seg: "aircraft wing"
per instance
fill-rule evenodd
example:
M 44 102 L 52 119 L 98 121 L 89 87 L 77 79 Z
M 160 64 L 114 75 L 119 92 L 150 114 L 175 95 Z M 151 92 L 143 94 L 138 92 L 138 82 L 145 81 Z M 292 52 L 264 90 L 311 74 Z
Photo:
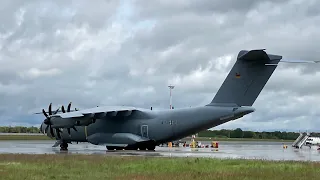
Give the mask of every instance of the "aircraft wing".
M 63 111 L 59 109 L 54 113 L 63 113 Z M 43 112 L 35 112 L 37 113 L 32 113 L 35 114 L 43 114 Z M 74 110 L 70 110 L 70 112 L 78 111 L 80 110 L 76 109 Z M 48 114 L 50 112 L 46 111 L 44 111 Z
M 92 123 L 94 123 L 96 119 L 101 119 L 107 116 L 111 117 L 118 116 L 124 117 L 125 116 L 130 116 L 134 111 L 138 111 L 143 112 L 133 107 L 121 106 L 105 106 L 103 107 L 97 107 L 88 109 L 78 110 L 80 111 L 67 112 L 59 114 L 55 114 L 50 116 L 49 115 L 47 120 L 45 120 L 49 122 L 51 128 L 72 128 L 75 126 L 86 126 Z
M 64 113 L 53 115 L 53 117 L 68 118 L 73 118 L 89 116 L 94 117 L 102 117 L 107 115 L 114 116 L 121 115 L 125 116 L 129 116 L 132 112 L 132 111 L 136 111 L 137 109 L 133 107 L 123 106 L 105 106 L 103 107 L 98 107 L 76 111 L 65 113 Z

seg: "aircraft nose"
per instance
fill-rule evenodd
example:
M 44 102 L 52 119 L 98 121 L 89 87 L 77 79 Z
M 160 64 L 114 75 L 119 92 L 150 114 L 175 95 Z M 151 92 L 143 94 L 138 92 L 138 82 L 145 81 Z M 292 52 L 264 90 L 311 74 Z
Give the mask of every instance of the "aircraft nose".
M 44 122 L 42 122 L 40 128 L 40 132 L 44 134 L 45 134 L 46 124 L 45 126 Z

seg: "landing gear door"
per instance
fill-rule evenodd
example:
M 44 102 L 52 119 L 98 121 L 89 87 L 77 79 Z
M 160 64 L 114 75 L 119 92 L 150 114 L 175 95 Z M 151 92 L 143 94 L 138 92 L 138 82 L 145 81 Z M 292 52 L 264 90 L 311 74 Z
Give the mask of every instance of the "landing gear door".
M 142 137 L 149 138 L 148 135 L 148 125 L 141 125 L 141 135 Z

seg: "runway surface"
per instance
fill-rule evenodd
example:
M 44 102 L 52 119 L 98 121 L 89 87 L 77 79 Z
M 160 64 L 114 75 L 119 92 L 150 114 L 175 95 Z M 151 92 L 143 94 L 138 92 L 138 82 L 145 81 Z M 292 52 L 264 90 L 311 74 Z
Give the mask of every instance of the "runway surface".
M 226 158 L 258 159 L 273 160 L 288 160 L 311 161 L 320 161 L 320 151 L 315 147 L 310 148 L 305 146 L 301 149 L 295 149 L 291 147 L 291 143 L 284 143 L 289 146 L 287 149 L 283 149 L 283 142 L 225 142 L 223 141 L 219 142 L 219 146 L 218 150 L 211 148 L 200 148 L 178 147 L 158 147 L 153 151 L 150 152 L 146 151 L 109 151 L 103 146 L 97 146 L 86 143 L 73 144 L 69 144 L 68 151 L 60 151 L 60 147 L 53 148 L 54 141 L 50 141 L 46 140 L 42 141 L 36 140 L 30 141 L 0 141 L 0 153 L 12 153 L 35 154 L 58 154 L 62 153 L 75 154 L 97 154 L 125 156 L 153 156 L 176 157 L 203 157 Z M 202 144 L 210 144 L 210 142 L 202 142 Z

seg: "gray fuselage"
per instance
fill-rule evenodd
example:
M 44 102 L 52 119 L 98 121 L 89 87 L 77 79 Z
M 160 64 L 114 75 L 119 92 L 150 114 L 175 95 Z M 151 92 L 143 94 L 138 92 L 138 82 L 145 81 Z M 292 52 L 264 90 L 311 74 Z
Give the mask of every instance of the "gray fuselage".
M 90 124 L 87 126 L 76 126 L 77 132 L 71 129 L 70 137 L 65 128 L 64 128 L 61 136 L 64 141 L 75 142 L 88 142 L 88 137 L 95 134 L 106 134 L 113 135 L 119 133 L 128 133 L 147 138 L 156 142 L 157 145 L 167 142 L 177 140 L 200 131 L 214 127 L 227 122 L 241 117 L 254 111 L 254 108 L 250 107 L 230 107 L 214 106 L 206 105 L 208 106 L 189 108 L 166 110 L 160 110 L 140 109 L 129 116 L 117 116 L 113 117 L 107 116 L 101 119 L 97 119 L 95 123 Z M 111 138 L 101 138 L 93 144 L 102 145 L 116 143 L 117 137 Z M 44 132 L 45 124 L 42 127 L 42 132 Z M 50 133 L 46 134 L 51 137 Z M 53 133 L 56 137 L 56 132 Z

